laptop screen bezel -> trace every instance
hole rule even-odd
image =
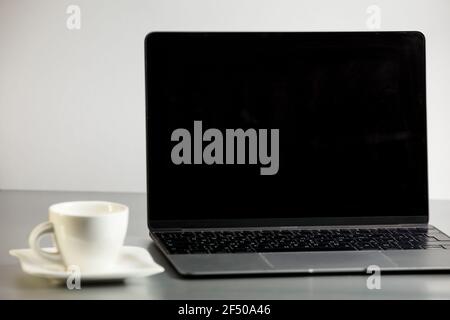
[[[149,105],[149,99],[150,93],[148,87],[150,79],[150,73],[148,69],[149,49],[150,38],[155,34],[179,35],[193,33],[197,33],[214,34],[223,32],[163,32],[159,31],[149,33],[145,38],[145,71],[146,91],[146,110],[145,114],[146,122],[146,173],[147,203],[147,223],[150,230],[160,229],[213,228],[236,228],[243,227],[247,228],[258,227],[277,227],[316,226],[373,225],[421,224],[425,224],[429,222],[429,197],[428,174],[428,165],[425,171],[427,183],[425,187],[428,204],[424,213],[420,215],[400,216],[373,216],[369,217],[365,216],[355,217],[329,217],[287,218],[253,219],[215,219],[199,220],[195,219],[187,220],[152,220],[151,215],[152,210],[151,205],[151,195],[149,191],[149,182],[152,176],[148,164],[150,160],[149,147],[150,142],[149,133],[149,118],[151,115],[151,109]],[[316,33],[342,34],[355,33],[375,33],[381,35],[385,33],[414,34],[422,39],[423,47],[423,74],[426,74],[425,36],[420,31],[390,31],[372,32],[356,31],[354,32],[244,32],[249,33],[267,34],[294,33],[302,34],[307,33],[311,34]],[[423,80],[424,85],[423,92],[425,98],[424,103],[424,107],[426,110],[426,76]],[[425,145],[426,159],[426,163],[428,163],[428,144],[426,141]],[[425,129],[428,120],[425,118]],[[427,139],[427,128],[425,134],[425,139]],[[225,32],[228,33],[240,33],[238,32]]]

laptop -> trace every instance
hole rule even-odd
[[[450,270],[450,237],[429,224],[425,66],[425,38],[421,32],[154,32],[145,38],[148,222],[150,236],[178,272],[186,276],[207,276],[256,274],[364,273],[375,266],[382,271],[425,271]]]

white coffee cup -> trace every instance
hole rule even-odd
[[[29,235],[29,244],[31,249],[41,257],[50,261],[59,261],[67,266],[78,266],[81,272],[102,272],[111,268],[117,259],[127,231],[129,210],[127,206],[116,203],[100,201],[75,201],[55,204],[49,207],[49,221],[37,225]],[[40,238],[45,234],[54,234],[55,245],[58,252],[50,252],[42,249],[39,244]]]

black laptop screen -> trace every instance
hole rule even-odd
[[[325,33],[152,33],[146,39],[146,50],[148,210],[150,221],[197,220],[293,219],[314,218],[428,216],[425,86],[425,46],[423,36],[417,32],[367,32]]]

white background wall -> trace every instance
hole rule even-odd
[[[275,0],[176,0],[133,1],[129,0],[0,0],[0,189],[127,191],[145,191],[145,113],[143,40],[145,35],[152,30],[292,31],[355,30],[366,30],[367,6],[374,4],[382,9],[381,30],[421,30],[427,36],[427,60],[430,194],[432,198],[450,198],[450,0],[395,0],[377,1],[355,0]],[[66,7],[71,4],[79,5],[81,9],[81,31],[69,31],[66,27]]]

